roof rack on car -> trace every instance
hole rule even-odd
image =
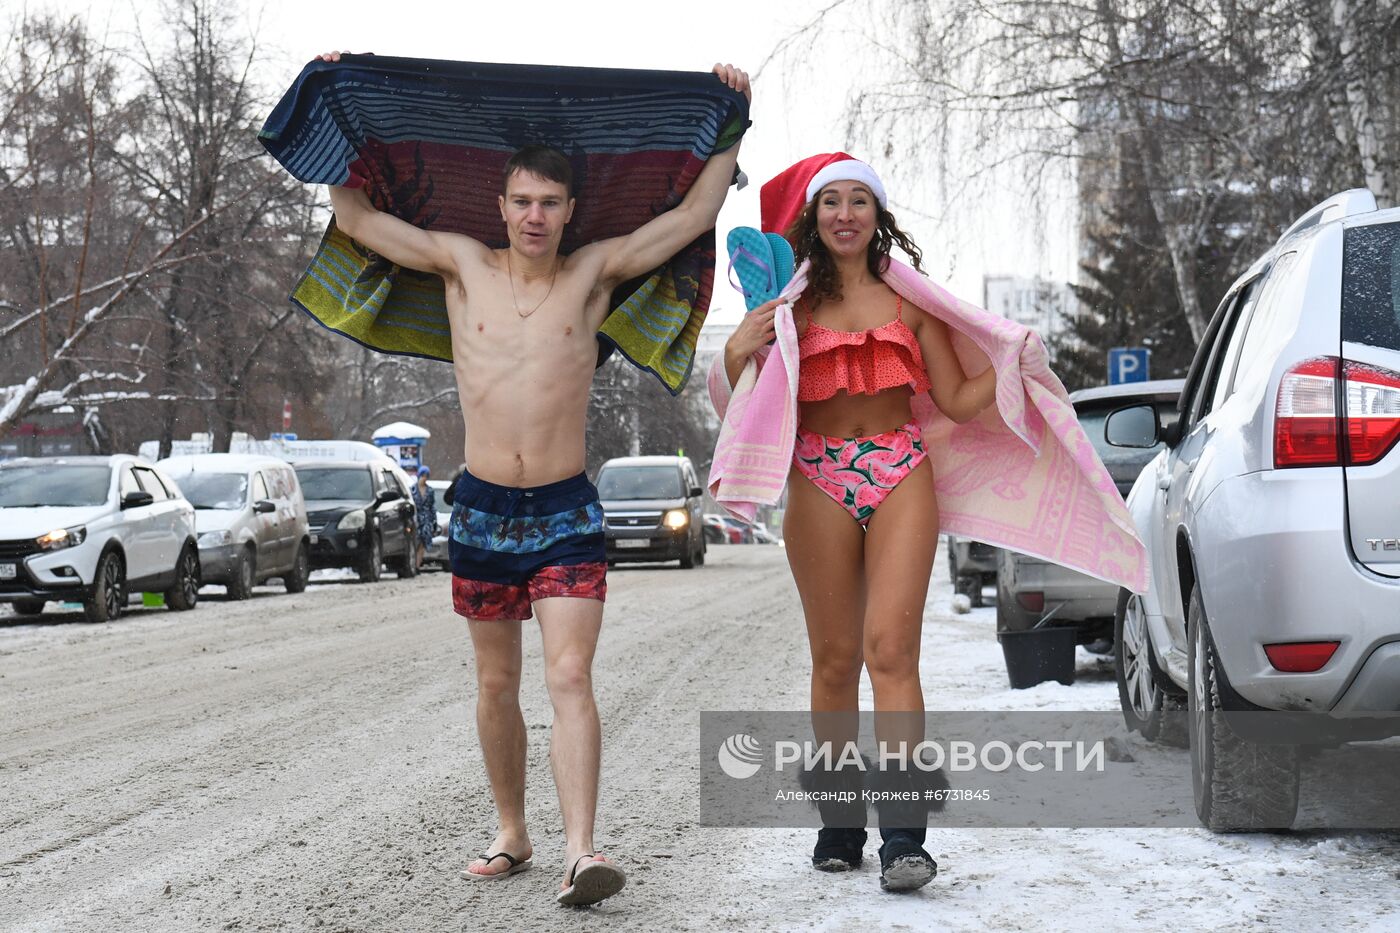
[[[1336,194],[1312,208],[1290,226],[1278,240],[1279,245],[1296,234],[1314,226],[1340,218],[1376,211],[1378,205],[1372,192],[1365,188],[1354,188]]]

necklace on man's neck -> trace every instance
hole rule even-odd
[[[516,294],[513,278],[513,268],[511,260],[511,251],[508,247],[507,252],[508,274],[514,307],[517,314],[521,319],[527,318],[537,311],[550,296],[557,277],[558,263],[557,257],[554,259],[550,282],[546,294],[535,307],[526,312],[522,312]]]

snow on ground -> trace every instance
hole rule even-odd
[[[1106,930],[1324,930],[1375,931],[1400,929],[1400,832],[1324,832],[1218,835],[1203,829],[930,829],[927,848],[939,864],[939,875],[929,886],[913,894],[893,895],[878,890],[877,832],[872,830],[862,871],[830,876],[820,901],[825,919],[810,928],[824,930],[1081,930],[1090,925]],[[929,710],[1119,710],[1111,660],[1079,649],[1075,684],[1044,683],[1028,690],[1010,690],[996,633],[994,607],[956,613],[941,553],[925,614],[921,672]],[[778,882],[811,871],[807,860],[814,832],[801,829],[773,845],[774,859],[759,866],[761,880]],[[1188,755],[1186,751],[1151,745],[1122,732],[1133,755]],[[862,686],[861,707],[874,708],[868,680]]]

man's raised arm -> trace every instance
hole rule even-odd
[[[424,230],[399,218],[374,208],[363,189],[331,186],[329,190],[337,226],[354,240],[401,266],[448,277],[456,275],[456,265],[453,261],[452,251],[454,239],[466,244],[475,242],[464,236]]]
[[[740,145],[736,143],[724,152],[712,155],[679,205],[648,222],[629,235],[602,242],[597,245],[607,251],[602,277],[605,285],[615,285],[660,266],[701,234],[714,227],[735,172]],[[718,78],[751,99],[750,83],[747,73],[730,65],[715,64],[714,73]]]
[[[448,277],[456,276],[456,265],[453,260],[453,246],[481,245],[468,237],[424,230],[375,208],[362,188],[329,186],[330,197],[338,228],[356,241],[400,266]],[[341,56],[339,50],[318,55],[321,61],[338,62]]]

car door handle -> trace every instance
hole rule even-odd
[[[1158,479],[1157,486],[1160,490],[1167,490],[1171,487],[1172,480],[1171,476],[1167,475]]]

